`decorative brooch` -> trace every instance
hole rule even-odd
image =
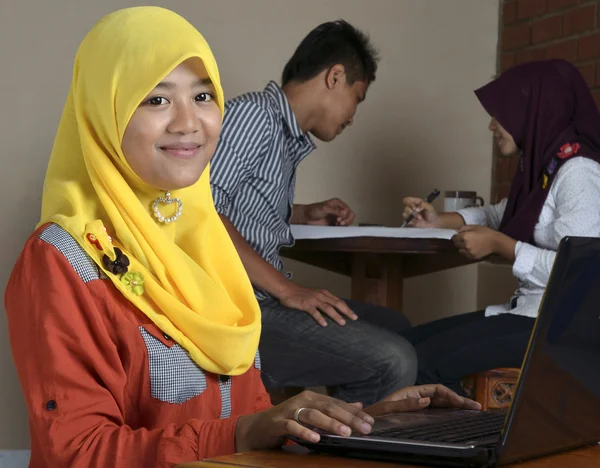
[[[119,248],[115,247],[114,250],[117,258],[113,261],[105,254],[102,259],[103,264],[106,269],[110,272],[116,275],[126,273],[128,269],[130,262],[128,258]]]
[[[105,227],[100,220],[95,220],[86,227],[86,232],[85,237],[88,242],[102,252],[113,250],[116,258],[113,261],[106,253],[102,257],[102,264],[106,270],[115,275],[120,275],[120,281],[130,293],[138,296],[144,294],[144,278],[142,274],[137,272],[129,272],[130,260],[121,249],[112,246],[112,238]]]
[[[138,296],[143,294],[144,290],[144,278],[142,274],[137,272],[129,272],[121,275],[121,281],[127,288],[130,292]]]
[[[571,143],[566,143],[560,147],[560,152],[555,155],[549,162],[544,170],[543,176],[542,187],[544,190],[548,187],[548,183],[551,176],[555,173],[558,166],[559,160],[564,160],[577,154],[581,146],[579,143],[569,144]]]

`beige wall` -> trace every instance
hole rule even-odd
[[[407,194],[423,195],[432,189],[473,189],[489,198],[491,169],[491,140],[486,130],[487,120],[471,91],[487,81],[495,72],[498,14],[498,0],[307,0],[220,0],[216,2],[189,0],[155,2],[116,0],[3,0],[0,9],[0,61],[2,68],[0,91],[1,190],[3,221],[0,225],[0,285],[4,285],[21,246],[37,221],[42,181],[53,138],[70,81],[72,61],[79,42],[97,19],[115,9],[136,4],[159,3],[184,15],[204,33],[213,48],[221,68],[225,90],[229,97],[248,90],[261,89],[271,77],[277,79],[283,66],[301,38],[319,22],[342,17],[370,32],[382,55],[379,76],[360,109],[353,127],[332,144],[324,145],[301,166],[298,179],[298,202],[308,202],[339,195],[354,207],[361,222],[395,223],[400,220],[400,199]],[[475,268],[407,281],[406,309],[416,321],[473,308],[476,303],[476,272]],[[10,355],[4,311],[0,312],[0,449],[28,446],[26,414]],[[347,279],[314,272],[292,264],[300,282],[315,280],[341,294],[348,292]],[[434,296],[421,291],[437,287],[443,292]]]

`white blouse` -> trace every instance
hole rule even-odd
[[[511,302],[500,305],[493,305],[486,308],[486,316],[492,316],[504,313],[526,316],[536,318],[543,294],[549,278],[560,240],[566,236],[600,237],[600,163],[584,157],[575,157],[566,162],[559,170],[551,187],[534,230],[534,238],[536,246],[519,241],[515,248],[515,260],[512,270],[518,281],[518,287]],[[469,208],[458,211],[467,225],[480,225],[498,229],[506,207],[507,198],[498,204],[479,208]]]

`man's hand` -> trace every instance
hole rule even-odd
[[[367,435],[371,431],[374,420],[371,416],[362,411],[362,404],[358,403],[349,404],[336,399],[309,391],[304,391],[298,395],[268,410],[261,412],[240,417],[236,425],[235,438],[236,452],[244,451],[271,448],[281,445],[285,436],[290,435],[311,442],[318,442],[320,438],[319,434],[306,426],[316,427],[341,436],[349,436],[353,430]],[[294,419],[295,412],[300,408],[304,408],[298,416],[299,423]]]
[[[354,312],[350,309],[344,301],[338,298],[326,290],[315,290],[299,286],[289,281],[285,291],[277,296],[282,305],[289,308],[300,310],[306,312],[314,318],[321,326],[326,327],[327,323],[322,314],[326,315],[342,326],[346,323],[342,315],[354,320],[358,318]]]
[[[336,197],[329,200],[312,204],[304,205],[304,223],[310,225],[315,225],[346,226],[351,225],[355,218],[355,214],[346,203]]]
[[[437,384],[427,385],[409,387],[396,391],[384,399],[365,409],[365,412],[373,416],[409,411],[413,411],[425,408],[429,406],[434,407],[452,407],[471,410],[481,410],[481,405],[477,402],[460,396],[453,391],[442,385]]]

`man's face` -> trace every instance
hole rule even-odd
[[[346,82],[346,74],[343,74],[337,78],[333,87],[327,91],[326,97],[322,103],[322,108],[321,117],[310,131],[318,139],[326,142],[331,141],[341,133],[347,126],[351,125],[359,103],[365,99],[367,90],[370,85],[365,81],[357,81],[350,85]]]

